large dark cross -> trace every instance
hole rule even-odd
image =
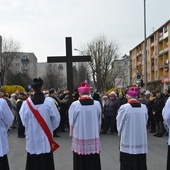
[[[91,61],[91,56],[72,56],[72,41],[71,37],[66,37],[66,56],[53,56],[47,57],[47,63],[53,63],[60,62],[58,63],[64,62],[66,63],[67,71],[67,87],[70,93],[69,98],[70,96],[70,100],[72,100],[71,97],[72,97],[73,89],[73,70],[72,63],[75,62],[84,62]]]

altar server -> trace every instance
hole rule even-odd
[[[54,101],[51,97],[45,97],[41,90],[43,85],[43,80],[39,78],[35,78],[32,85],[31,85],[35,92],[33,96],[25,101],[23,103],[20,110],[20,115],[22,122],[25,127],[26,141],[27,158],[26,165],[26,170],[53,170],[55,169],[54,165],[53,152],[52,153],[54,145],[52,137],[54,128],[55,129],[59,126],[60,118],[59,112],[56,107]]]

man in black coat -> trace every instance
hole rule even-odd
[[[165,103],[164,101],[165,101],[164,95],[162,94],[160,90],[158,90],[154,93],[156,93],[156,99],[154,101],[152,109],[153,116],[156,123],[156,130],[157,130],[156,134],[152,135],[158,137],[163,137],[163,134],[165,130],[164,127],[163,122],[162,111],[164,107]]]
[[[22,92],[20,92],[19,95],[16,106],[17,107],[18,119],[18,138],[25,138],[25,128],[22,123],[19,113],[21,107],[23,102],[26,98],[26,94]]]
[[[102,101],[100,99],[100,95],[98,93],[94,92],[94,88],[92,87],[90,87],[90,89],[91,97],[95,100],[100,101],[98,102]]]

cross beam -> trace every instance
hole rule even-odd
[[[72,41],[71,37],[66,37],[66,56],[53,56],[47,57],[47,63],[54,63],[59,62],[59,63],[63,62],[66,63],[67,73],[67,87],[70,92],[70,96],[69,94],[70,100],[72,100],[73,86],[73,68],[72,66],[73,62],[84,62],[91,61],[91,56],[72,56]]]

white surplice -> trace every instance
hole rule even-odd
[[[101,149],[99,136],[101,124],[101,106],[99,102],[94,100],[94,104],[92,105],[81,105],[80,101],[76,101],[72,103],[69,109],[69,117],[70,131],[70,135],[72,138],[72,151],[73,151],[78,154],[87,155],[91,154],[100,153]]]
[[[148,116],[148,112],[146,106],[143,104],[141,104],[141,107],[133,107],[128,103],[121,106],[118,111],[117,120],[117,125],[118,135],[121,137],[120,142],[120,151],[125,153],[134,154],[143,154],[148,152],[147,134],[146,125],[147,127]]]
[[[24,101],[22,105],[19,113],[23,124],[25,126],[26,140],[26,149],[30,154],[34,154],[49,153],[51,149],[50,146],[48,139],[42,128],[38,122],[34,115],[31,111],[26,101]],[[41,115],[45,121],[50,130],[50,131],[53,136],[53,130],[57,128],[59,126],[60,120],[60,115],[58,110],[54,102],[54,101],[55,100],[50,97],[46,97],[43,104],[34,105],[30,98],[29,99],[30,102],[34,109],[38,110]]]
[[[5,155],[9,152],[8,137],[7,132],[10,127],[11,126],[14,119],[13,113],[11,111],[5,99],[0,98],[0,157],[4,156]]]
[[[170,97],[169,97],[165,104],[165,105],[162,111],[162,115],[165,123],[167,126],[169,130],[170,128]],[[170,147],[170,134],[168,140],[168,144]]]

